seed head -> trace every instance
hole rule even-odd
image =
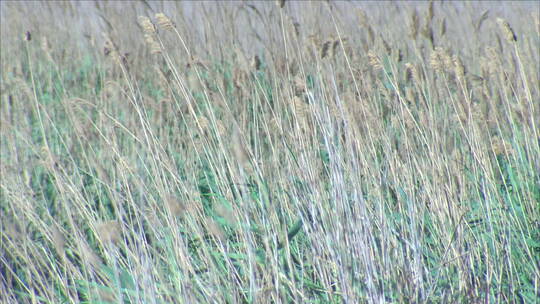
[[[260,70],[261,66],[261,61],[258,55],[255,55],[252,59],[250,63],[251,67],[256,71]]]
[[[324,59],[329,53],[330,47],[334,41],[328,40],[321,45],[320,50],[320,55],[321,59]]]
[[[170,31],[174,30],[175,25],[174,24],[165,14],[161,13],[157,13],[155,16],[157,23],[162,29]]]
[[[369,63],[375,70],[379,70],[383,68],[383,67],[382,63],[380,59],[373,51],[369,51],[368,53],[368,57]]]
[[[510,43],[513,43],[517,41],[517,37],[516,37],[515,33],[507,21],[501,18],[497,18],[497,24],[498,22],[500,28],[504,35],[506,40]]]
[[[454,55],[453,57],[454,69],[456,76],[459,80],[463,81],[466,73],[465,68],[462,62],[458,56]]]
[[[138,20],[140,25],[145,33],[148,34],[154,34],[156,33],[156,29],[154,25],[150,19],[148,17],[144,16],[139,16]]]

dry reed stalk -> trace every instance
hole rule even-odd
[[[279,8],[283,8],[285,4],[286,1],[284,0],[277,0],[275,2],[276,4]]]

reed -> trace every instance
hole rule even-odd
[[[435,2],[366,4],[358,2],[237,1],[224,3],[143,1],[124,4],[97,1],[84,10],[75,1],[33,3],[11,2],[1,5],[0,198],[0,303],[532,303],[538,298],[539,282],[540,148],[538,141],[539,101],[538,23],[537,2],[503,4],[506,19],[498,18],[488,2],[461,4]]]

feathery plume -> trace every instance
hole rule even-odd
[[[380,59],[374,52],[370,50],[368,53],[368,59],[369,63],[375,70],[379,70],[383,68],[383,67],[382,63]]]
[[[145,33],[148,34],[154,34],[156,33],[156,29],[155,26],[149,18],[145,16],[139,16],[138,18],[139,24],[142,28]]]
[[[175,26],[174,24],[165,14],[161,13],[157,13],[155,16],[157,23],[162,29],[170,31],[173,31]]]
[[[454,55],[453,57],[454,69],[456,76],[460,81],[464,81],[466,72],[465,67],[460,59],[457,55]]]
[[[507,21],[501,18],[497,18],[497,24],[498,22],[500,28],[504,35],[506,40],[510,43],[513,43],[517,41],[517,37],[516,37],[515,33]]]

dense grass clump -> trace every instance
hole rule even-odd
[[[315,1],[237,2],[83,2],[1,3],[0,202],[0,303],[533,303],[540,298],[540,32],[538,3],[463,3],[457,2],[385,3]]]

